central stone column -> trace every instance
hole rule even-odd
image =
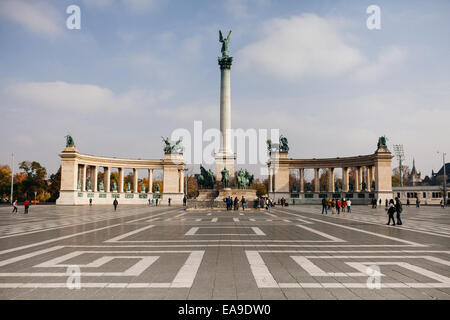
[[[231,148],[231,103],[230,74],[233,58],[226,55],[219,58],[218,61],[220,67],[221,73],[220,100],[220,120],[221,142],[221,146],[219,152],[215,154],[216,166],[216,178],[219,182],[221,179],[221,172],[225,166],[230,173],[230,177],[234,177],[235,172],[234,165],[236,157]]]

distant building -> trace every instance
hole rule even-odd
[[[415,166],[415,159],[413,159],[413,166],[410,172],[407,177],[408,185],[412,186],[421,185],[422,183],[421,173],[417,171],[416,167]]]
[[[433,169],[432,172],[431,177],[427,176],[423,179],[422,184],[424,185],[428,185],[432,186],[437,185],[442,185],[443,181],[442,178],[444,174],[444,166],[442,166],[440,170],[436,173],[435,173]],[[450,177],[449,179],[450,171],[450,163],[446,163],[445,166],[447,178],[447,184],[449,184],[450,182]]]

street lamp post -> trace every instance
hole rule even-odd
[[[442,152],[443,160],[443,194],[444,192],[443,199],[444,204],[443,202],[444,208],[447,204],[447,191],[446,186],[447,182],[446,173],[446,168],[445,157],[446,153],[444,152]],[[438,153],[440,153],[439,150]]]
[[[403,187],[403,171],[402,162],[404,158],[404,154],[403,145],[394,145],[394,151],[398,160],[399,160],[400,181],[400,186]]]
[[[14,172],[14,155],[12,152],[12,158],[11,167],[12,171],[11,178],[11,188],[10,201],[12,205],[13,203],[13,188]]]
[[[185,176],[184,174],[185,182],[185,186],[184,190],[186,198],[187,198],[187,193],[188,195],[187,188],[187,178],[188,180],[187,173],[188,169],[186,168],[184,168],[184,170]]]
[[[34,202],[35,206],[37,204],[36,201],[37,192],[35,190],[34,194],[35,196],[35,200],[34,198],[35,201]]]

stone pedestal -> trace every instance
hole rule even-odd
[[[221,172],[225,167],[229,171],[230,177],[230,181],[234,180],[235,174],[235,166],[236,154],[232,154],[218,153],[215,155],[216,167],[216,181],[221,181],[222,177]]]
[[[256,194],[256,190],[252,189],[236,189],[226,188],[218,191],[220,192],[219,193],[216,199],[218,201],[220,201],[229,196],[231,196],[233,200],[236,196],[240,201],[243,195],[247,201],[252,201],[258,199],[257,195]]]

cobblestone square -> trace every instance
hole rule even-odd
[[[7,299],[267,299],[450,299],[450,269],[449,248],[450,228],[449,209],[436,207],[405,207],[402,226],[386,226],[387,217],[384,208],[372,209],[366,206],[354,206],[351,213],[322,215],[319,206],[304,206],[274,207],[270,211],[256,210],[236,211],[184,210],[179,207],[119,206],[117,213],[109,206],[81,206],[67,207],[45,205],[32,207],[29,214],[11,214],[9,207],[0,207],[0,299]]]

